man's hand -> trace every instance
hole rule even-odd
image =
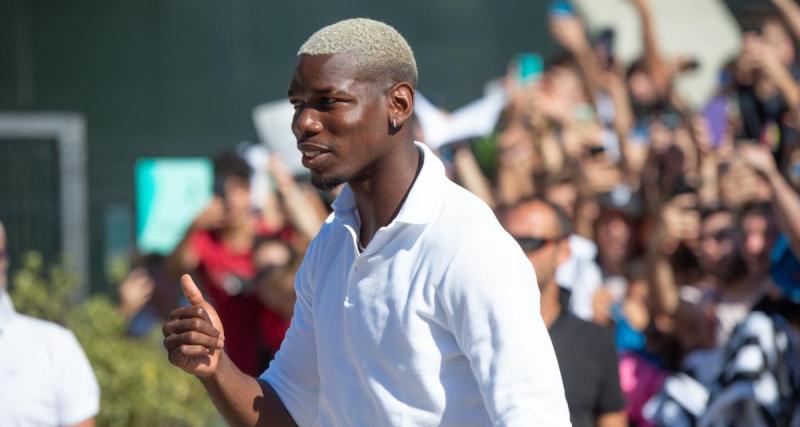
[[[589,44],[587,40],[583,26],[579,18],[572,16],[570,17],[561,17],[551,20],[549,27],[550,32],[554,39],[562,46],[573,54],[577,54],[585,52],[589,48]]]
[[[771,175],[777,173],[778,169],[775,161],[770,149],[764,146],[750,143],[739,144],[738,151],[739,157],[743,159],[746,164],[759,173],[767,177],[771,177]]]
[[[181,277],[182,290],[191,305],[187,307],[180,307],[171,312],[169,321],[163,325],[164,343],[171,363],[189,373],[202,377],[207,377],[213,375],[218,367],[224,343],[224,333],[221,321],[216,311],[204,298],[197,286],[189,275],[185,274]]]
[[[224,224],[226,219],[225,216],[225,210],[223,202],[220,197],[213,197],[207,206],[197,217],[193,223],[193,227],[204,230],[208,230],[221,228]]]

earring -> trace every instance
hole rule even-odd
[[[392,118],[392,126],[393,128],[397,128],[396,122],[396,118]]]

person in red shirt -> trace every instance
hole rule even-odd
[[[259,216],[255,215],[251,207],[250,180],[252,170],[245,160],[230,151],[214,158],[214,196],[205,210],[195,219],[183,240],[168,259],[173,278],[183,273],[195,271],[195,277],[199,278],[206,294],[215,305],[226,331],[225,351],[240,369],[251,374],[259,373],[264,369],[263,346],[259,326],[266,310],[253,291],[253,281],[256,271],[253,262],[252,250],[257,237],[280,235],[284,230],[270,229]]]

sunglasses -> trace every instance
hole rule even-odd
[[[559,241],[564,237],[549,238],[527,237],[514,236],[514,238],[523,250],[523,251],[527,253],[536,251],[540,249],[549,243]]]

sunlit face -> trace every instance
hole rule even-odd
[[[569,182],[565,182],[549,186],[545,191],[545,198],[550,202],[562,208],[567,215],[574,218],[574,213],[578,198],[578,187],[573,183]]]
[[[222,200],[225,211],[227,222],[236,222],[239,220],[249,218],[250,214],[250,207],[251,197],[250,186],[248,182],[238,177],[229,177],[225,179]]]
[[[553,97],[566,101],[571,106],[582,103],[585,97],[583,91],[582,81],[579,74],[573,69],[569,67],[559,66],[547,71],[543,76],[543,90]]]
[[[634,233],[633,225],[630,220],[621,214],[616,212],[608,212],[599,217],[596,229],[596,238],[599,252],[602,254],[602,258],[613,264],[618,264],[624,262],[628,257],[629,252],[633,245]]]
[[[773,219],[765,215],[755,213],[751,213],[742,218],[741,225],[741,231],[743,240],[742,249],[742,254],[749,271],[756,274],[765,272],[769,268],[770,262],[770,251],[778,235]]]
[[[293,74],[288,94],[289,100],[295,108],[292,127],[302,158],[302,163],[311,173],[312,183],[320,189],[330,189],[339,184],[368,178],[378,166],[379,160],[385,160],[390,144],[383,143],[388,131],[388,110],[385,93],[387,89],[382,83],[362,77],[353,55],[346,54],[301,56]]]
[[[513,210],[505,219],[504,225],[510,234],[520,241],[526,238],[534,238],[540,240],[540,245],[532,250],[524,250],[527,257],[532,264],[536,273],[539,288],[543,289],[554,282],[555,274],[558,265],[566,259],[569,255],[566,237],[561,235],[561,226],[556,214],[551,207],[540,202],[534,202]]]
[[[703,219],[701,226],[700,247],[699,259],[701,266],[705,271],[718,276],[723,274],[730,268],[730,264],[733,260],[737,247],[738,233],[736,229],[733,216],[728,212],[717,212]]]
[[[641,104],[649,104],[658,100],[658,93],[655,84],[650,76],[646,72],[638,71],[631,74],[627,82],[629,91],[632,99]]]

